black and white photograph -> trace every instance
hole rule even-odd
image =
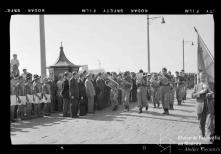
[[[80,144],[96,144],[100,145],[107,144],[147,144],[206,145],[213,144],[214,140],[220,140],[220,137],[215,135],[215,117],[214,106],[215,102],[214,81],[214,42],[215,26],[214,17],[212,13],[198,14],[159,14],[137,13],[125,14],[121,13],[105,14],[108,10],[104,10],[103,14],[83,14],[60,14],[15,14],[11,16],[10,21],[10,135],[11,145],[55,145],[66,144],[71,145]]]

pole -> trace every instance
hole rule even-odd
[[[185,71],[184,68],[185,70],[184,63],[184,38],[183,41],[183,67],[184,73]]]
[[[148,64],[148,73],[150,73],[150,47],[149,34],[149,15],[147,15],[147,40],[148,46],[147,50],[148,48],[147,52]]]
[[[46,78],[46,62],[45,47],[45,35],[44,20],[44,15],[39,15],[39,19],[40,35],[40,48],[41,64],[41,74],[42,80],[45,76]]]

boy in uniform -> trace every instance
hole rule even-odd
[[[15,87],[15,79],[14,81],[13,77],[11,77],[10,84],[10,102],[11,100],[10,105],[10,116],[11,122],[15,122],[15,115],[14,117],[16,102]]]
[[[26,107],[25,112],[26,110],[27,119],[30,119],[31,118],[31,114],[33,101],[33,95],[32,82],[31,77],[32,77],[30,73],[26,75],[26,82],[24,86],[24,91],[26,98]]]
[[[162,104],[164,111],[163,115],[164,114],[169,115],[169,102],[170,90],[170,86],[169,77],[167,73],[167,69],[165,68],[163,68],[162,71],[162,73],[160,77],[158,82],[160,86],[160,95],[161,99],[160,100]]]
[[[51,114],[49,113],[51,102],[51,91],[48,83],[47,83],[48,81],[46,77],[43,79],[42,90],[42,97],[43,109],[43,113],[45,116],[49,116]]]
[[[17,111],[17,118],[20,120],[24,120],[25,118],[25,116],[24,107],[26,103],[26,99],[24,91],[24,85],[22,76],[19,76],[18,79],[18,81],[15,86],[15,90],[17,101],[18,108]]]
[[[41,89],[41,83],[39,81],[40,77],[36,74],[35,73],[34,78],[33,82],[34,80],[33,86],[34,102],[34,115],[38,117],[42,117],[43,116],[41,108],[42,103],[40,102],[42,102]]]

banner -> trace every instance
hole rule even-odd
[[[195,27],[194,28],[198,35],[198,45],[197,58],[198,62],[197,62],[198,67],[198,71],[202,71],[206,73],[208,81],[210,86],[211,86],[213,87],[209,87],[213,89],[214,81],[214,59],[206,45],[197,31]]]

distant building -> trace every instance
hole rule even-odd
[[[79,73],[83,73],[85,71],[89,72],[88,71],[88,65],[81,65],[81,67],[79,69]]]
[[[100,73],[104,73],[105,71],[105,70],[101,68],[102,69],[89,69],[88,72],[91,73],[96,74]]]

